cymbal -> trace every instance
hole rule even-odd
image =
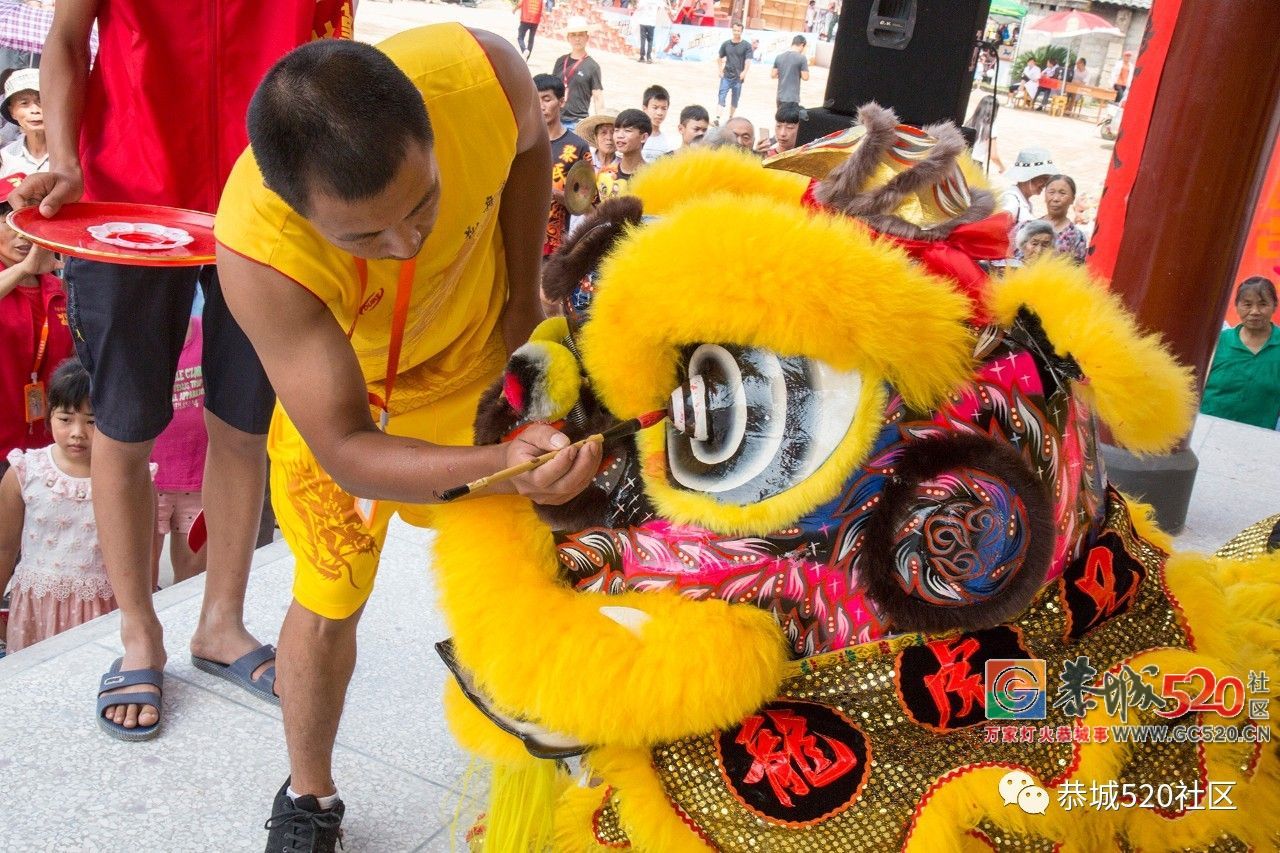
[[[564,178],[564,206],[571,214],[580,215],[588,213],[597,200],[598,196],[595,171],[589,159],[580,160],[569,169]]]

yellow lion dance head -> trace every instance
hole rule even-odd
[[[1139,452],[1161,452],[1186,433],[1195,402],[1188,373],[1083,269],[1050,259],[991,278],[973,259],[995,256],[1008,228],[964,160],[954,127],[902,128],[888,111],[867,107],[858,133],[808,146],[772,170],[729,150],[692,150],[658,161],[636,178],[633,197],[608,201],[580,227],[547,269],[546,293],[567,307],[518,352],[478,414],[477,440],[496,441],[534,420],[554,421],[576,436],[661,408],[669,418],[608,452],[593,487],[566,508],[533,508],[519,498],[489,497],[440,508],[436,563],[454,639],[442,647],[459,684],[445,697],[457,737],[496,765],[489,811],[473,842],[483,850],[830,851],[1275,849],[1280,840],[1280,772],[1269,714],[1277,691],[1257,675],[1277,672],[1280,558],[1257,551],[1248,562],[1176,552],[1145,511],[1108,486],[1094,436],[1101,421],[1117,442]],[[561,768],[573,755],[584,756],[575,779]]]

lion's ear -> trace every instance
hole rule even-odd
[[[562,343],[545,340],[531,340],[516,350],[510,358],[502,380],[503,397],[523,421],[552,421],[562,419],[579,399],[582,382],[582,378],[577,359]]]
[[[532,421],[555,421],[563,418],[579,400],[582,386],[582,375],[576,358],[562,342],[568,338],[568,326],[564,317],[556,316],[542,321],[531,334],[529,340],[512,354],[502,377],[487,389],[480,399],[474,426],[476,444],[491,444],[500,442],[518,425]]]
[[[1193,374],[1170,354],[1158,335],[1144,332],[1118,298],[1084,270],[1064,259],[1050,257],[1009,272],[1003,279],[993,279],[991,297],[993,313],[1001,323],[1012,323],[1021,311],[1029,312],[1038,321],[1056,357],[1073,359],[1082,376],[1075,387],[1109,429],[1117,444],[1135,453],[1164,453],[1191,430],[1196,404]]]
[[[596,270],[604,256],[611,250],[628,225],[640,224],[643,214],[642,202],[632,195],[605,200],[569,236],[554,255],[549,258],[544,269],[542,288],[544,297],[549,301],[559,303],[569,298],[583,278]]]

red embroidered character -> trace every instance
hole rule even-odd
[[[777,732],[765,727],[765,718],[755,714],[745,719],[735,742],[744,746],[753,761],[743,781],[751,784],[766,778],[776,798],[785,807],[794,807],[790,794],[803,797],[813,788],[825,787],[851,771],[857,765],[857,760],[848,745],[825,735],[808,733],[805,718],[787,710],[766,710],[766,714]],[[821,748],[819,738],[827,745],[830,757]]]
[[[1075,581],[1076,587],[1090,597],[1096,606],[1097,612],[1086,628],[1108,618],[1116,613],[1128,608],[1137,595],[1139,583],[1131,581],[1127,589],[1121,594],[1117,596],[1116,585],[1117,578],[1114,568],[1112,552],[1107,547],[1095,546],[1088,556],[1083,576]]]
[[[979,648],[979,642],[971,637],[962,641],[946,640],[937,641],[927,644],[940,664],[937,672],[922,678],[939,714],[938,727],[946,728],[951,718],[951,694],[958,695],[962,702],[960,716],[969,715],[976,704],[980,706],[985,702],[984,688],[980,674],[972,670],[970,658]]]

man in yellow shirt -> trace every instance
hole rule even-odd
[[[278,678],[292,773],[276,797],[267,849],[333,850],[344,809],[330,771],[333,744],[355,657],[356,622],[371,590],[387,525],[394,512],[417,526],[428,526],[435,493],[569,443],[551,427],[536,426],[508,446],[471,447],[471,423],[479,395],[538,321],[541,251],[549,202],[550,151],[536,93],[525,65],[510,45],[492,34],[443,23],[402,33],[374,48],[356,43],[316,43],[290,53],[267,74],[252,101],[248,117],[250,145],[228,179],[217,217],[218,262],[228,305],[254,345],[280,399],[268,437],[273,505],[296,560],[294,599],[282,629],[277,656]],[[542,503],[563,503],[587,485],[600,461],[598,446],[567,451],[508,486]]]

